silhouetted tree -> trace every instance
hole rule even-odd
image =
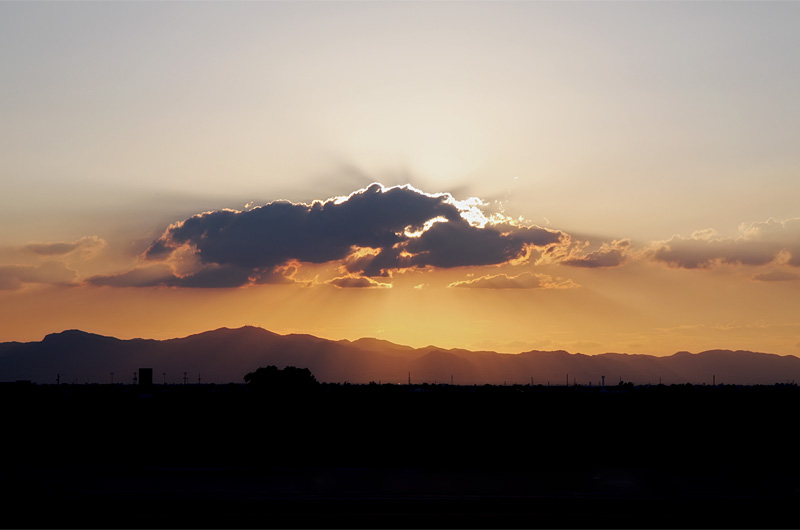
[[[281,370],[271,364],[270,366],[258,368],[255,372],[249,372],[244,377],[244,381],[252,388],[262,390],[289,391],[295,390],[310,389],[317,386],[318,382],[308,368],[299,368],[292,366],[288,366]]]

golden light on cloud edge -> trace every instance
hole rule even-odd
[[[447,285],[448,288],[493,289],[572,289],[580,286],[573,281],[568,279],[561,279],[555,280],[550,276],[546,274],[524,272],[514,276],[509,276],[503,273],[494,275],[489,275],[467,280],[459,281]]]

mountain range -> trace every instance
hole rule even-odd
[[[142,367],[153,368],[155,383],[241,383],[245,374],[265,365],[307,367],[320,382],[376,383],[483,384],[600,385],[615,385],[622,381],[638,384],[738,384],[742,385],[786,383],[800,380],[800,357],[747,351],[712,350],[695,353],[683,351],[667,356],[615,353],[588,355],[563,351],[530,351],[514,354],[434,347],[414,348],[372,338],[353,340],[330,340],[302,334],[281,335],[256,327],[248,326],[236,329],[224,328],[169,340],[136,339],[126,340],[74,330],[50,334],[38,342],[0,342],[0,381],[29,380],[38,383],[132,383],[135,372]]]

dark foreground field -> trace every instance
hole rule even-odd
[[[322,385],[309,392],[256,392],[242,385],[129,386],[117,385],[47,385],[3,384],[0,389],[3,406],[3,527],[590,527],[712,527],[737,528],[800,527],[800,466],[795,429],[800,393],[796,386],[754,387],[681,387],[592,388]]]

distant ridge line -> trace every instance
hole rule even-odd
[[[205,382],[242,382],[243,375],[265,365],[308,367],[319,381],[362,383],[373,381],[404,384],[410,371],[416,382],[456,382],[460,384],[529,384],[532,379],[538,384],[565,384],[565,377],[579,385],[601,385],[604,375],[606,384],[617,384],[620,380],[637,384],[714,384],[770,384],[800,381],[800,357],[740,350],[713,349],[695,353],[680,351],[667,356],[610,352],[594,355],[556,350],[531,350],[513,354],[485,350],[473,351],[460,348],[443,348],[431,345],[421,348],[398,344],[382,339],[330,340],[307,334],[278,334],[256,326],[245,326],[238,328],[223,327],[172,339],[120,339],[75,329],[48,334],[39,342],[0,342],[0,381],[23,380],[53,384],[58,373],[62,382],[105,383],[113,371],[121,382],[140,367],[151,367],[169,383],[180,383],[186,371],[190,381],[201,373]]]

